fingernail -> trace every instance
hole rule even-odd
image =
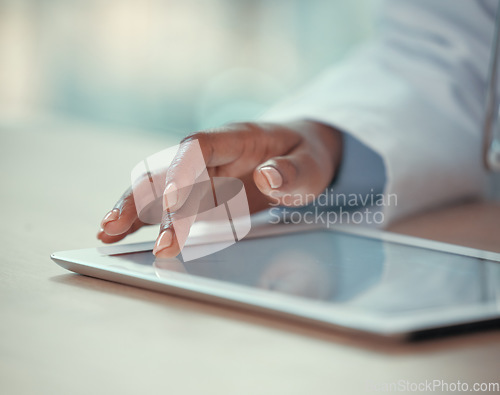
[[[108,212],[101,222],[101,228],[104,228],[105,225],[110,222],[117,220],[120,214],[119,209],[113,209],[112,211]]]
[[[171,246],[173,241],[173,234],[171,230],[167,229],[161,233],[157,240],[155,245],[153,249],[153,254],[156,255],[163,250]]]
[[[271,188],[275,189],[281,187],[283,183],[283,179],[279,171],[273,167],[269,166],[265,166],[260,169],[260,171],[264,176],[267,180]]]
[[[178,191],[176,185],[173,183],[168,183],[168,184],[165,189],[164,194],[164,198],[163,203],[164,209],[171,207],[172,207],[177,203],[178,199]]]

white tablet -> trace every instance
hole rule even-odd
[[[81,274],[162,292],[264,312],[338,330],[369,334],[400,339],[418,339],[445,331],[487,327],[500,327],[500,254],[388,233],[357,228],[324,228],[307,226],[277,225],[264,229],[254,230],[245,239],[206,257],[183,263],[181,258],[157,260],[151,252],[154,242],[53,253],[52,259],[64,268]],[[202,237],[192,245],[184,248],[201,248],[204,242]]]

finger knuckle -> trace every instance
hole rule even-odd
[[[204,131],[198,131],[189,134],[181,140],[181,144],[186,143],[188,143],[194,141],[198,141],[200,145],[202,145],[206,144],[209,138],[209,133]]]
[[[230,123],[225,126],[226,129],[232,132],[245,133],[250,134],[254,136],[259,135],[263,136],[267,133],[267,129],[264,124],[260,123],[252,122],[233,122],[235,123]]]

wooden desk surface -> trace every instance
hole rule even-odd
[[[85,125],[45,122],[14,124],[3,122],[0,126],[0,155],[2,179],[0,235],[3,253],[0,268],[0,394],[153,394],[157,393],[250,394],[361,394],[372,384],[392,383],[401,380],[418,383],[436,379],[451,382],[500,382],[500,332],[490,332],[409,345],[387,345],[367,342],[278,320],[72,274],[55,265],[49,258],[50,252],[96,246],[95,236],[99,220],[128,183],[129,170],[138,160],[168,145],[168,139],[153,135],[140,136],[125,132],[107,133]],[[468,205],[394,225],[394,230],[449,241],[453,241],[499,251],[499,205]],[[466,230],[479,217],[488,223],[492,233],[481,234],[482,228],[474,226],[473,234]],[[157,231],[150,228],[129,241],[151,240]],[[452,227],[441,225],[441,219],[458,225]]]

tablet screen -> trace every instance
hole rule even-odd
[[[203,258],[183,263],[180,259],[156,260],[150,251],[114,255],[113,259],[123,269],[151,274],[159,278],[168,279],[171,273],[179,272],[196,277],[206,278],[287,295],[334,304],[340,304],[386,315],[398,314],[410,311],[481,305],[487,304],[498,310],[500,283],[500,264],[496,262],[342,233],[323,230],[243,240],[225,249]]]

